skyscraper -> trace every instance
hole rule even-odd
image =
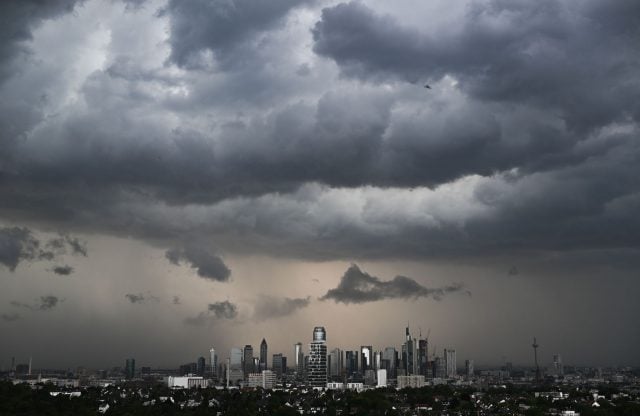
[[[363,375],[366,370],[372,369],[373,359],[373,351],[372,346],[361,346],[361,363],[360,368]]]
[[[564,369],[561,356],[557,354],[553,356],[553,366],[554,374],[558,376],[564,376]]]
[[[199,376],[204,376],[205,374],[206,365],[206,361],[204,357],[203,358],[202,356],[197,359],[197,369],[196,374]]]
[[[347,377],[352,378],[358,374],[358,351],[346,351],[345,359],[346,373]]]
[[[241,348],[235,347],[231,348],[228,369],[228,380],[231,385],[235,385],[238,381],[242,380],[244,375],[242,366],[243,352]]]
[[[407,325],[405,335],[405,342],[402,346],[402,359],[406,375],[411,375],[416,374],[416,346],[415,339],[411,337],[410,331]]]
[[[133,379],[135,375],[135,359],[131,358],[127,358],[125,362],[125,377],[128,379]]]
[[[214,348],[211,348],[209,352],[210,352],[210,373],[213,378],[217,377],[217,357],[216,352]]]
[[[449,349],[450,350],[445,349],[444,352],[445,367],[446,377],[449,378],[455,378],[457,374],[456,351]]]
[[[330,353],[330,367],[329,365],[330,372],[330,376],[332,380],[341,380],[342,376],[342,370],[344,366],[344,359],[343,355],[344,355],[342,350],[338,348],[334,348]]]
[[[253,350],[252,346],[247,344],[244,348],[243,355],[243,366],[244,378],[248,377],[248,374],[255,372],[253,358]]]
[[[392,347],[388,347],[384,350],[382,359],[383,361],[383,368],[387,370],[387,377],[391,379],[396,379],[397,374],[396,373],[396,366],[398,355],[396,349]]]
[[[465,374],[467,379],[472,379],[474,376],[474,361],[472,360],[465,360]]]
[[[302,348],[302,343],[299,342],[294,345],[294,361],[296,376],[298,379],[302,379],[304,374],[304,354]]]
[[[283,355],[280,353],[276,354],[273,354],[272,361],[272,370],[276,375],[280,379],[285,372],[286,374],[286,369],[284,365]]]
[[[260,345],[260,370],[266,370],[267,368],[267,360],[268,354],[267,356],[268,348],[267,343],[264,337]]]
[[[324,327],[315,327],[313,333],[312,341],[309,346],[309,357],[308,382],[310,386],[320,388],[325,388],[327,381],[327,357],[326,332]]]
[[[427,376],[428,364],[428,341],[425,339],[420,339],[418,342],[417,356],[418,366],[418,374],[421,375]]]
[[[374,352],[372,365],[374,370],[378,370],[383,368],[382,365],[382,358],[383,352],[381,351],[377,351],[379,352]]]

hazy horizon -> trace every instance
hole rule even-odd
[[[303,0],[61,0],[46,2],[8,0],[0,4],[6,22],[0,34],[0,367],[34,358],[35,368],[112,367],[133,356],[139,366],[173,366],[193,361],[214,346],[223,360],[231,347],[268,341],[270,355],[279,351],[291,359],[294,342],[309,343],[314,325],[327,328],[329,348],[356,349],[363,345],[400,348],[408,321],[415,337],[430,330],[430,349],[455,348],[459,363],[472,358],[477,365],[531,365],[533,336],[538,337],[540,363],[547,366],[558,353],[566,365],[596,366],[639,365],[640,277],[640,50],[639,1],[539,1]]]

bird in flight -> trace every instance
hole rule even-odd
[[[429,84],[425,84],[424,87],[424,88],[428,89],[432,89],[430,85]]]

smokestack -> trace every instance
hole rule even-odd
[[[32,373],[32,357],[30,357],[29,362],[28,375],[30,376]]]

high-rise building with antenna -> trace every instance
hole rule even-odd
[[[416,344],[415,340],[410,333],[409,326],[407,326],[405,333],[405,342],[402,346],[402,359],[406,376],[407,375],[412,375],[417,373],[417,357]]]
[[[538,364],[537,354],[537,350],[539,346],[535,337],[534,336],[532,346],[534,350],[534,362],[536,374],[536,381],[538,381],[539,382],[541,378],[539,365]]]

